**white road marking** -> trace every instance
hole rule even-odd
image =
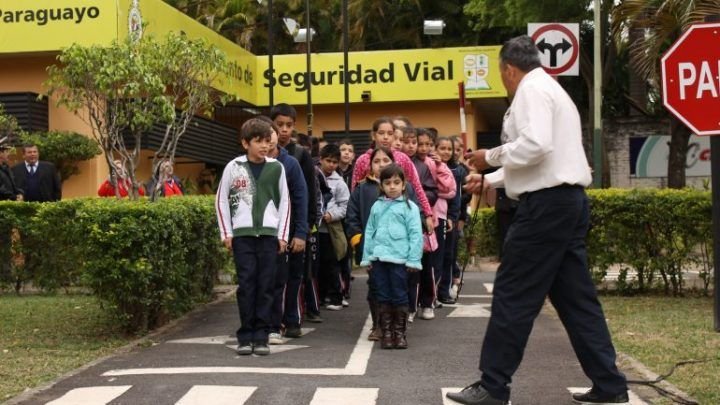
[[[147,375],[200,374],[209,374],[213,373],[222,374],[250,373],[263,374],[319,375],[364,375],[372,352],[373,342],[367,340],[372,323],[372,319],[369,314],[346,365],[344,368],[310,368],[256,367],[181,367],[159,368],[143,368],[110,370],[101,375],[106,376]]]
[[[132,387],[130,384],[126,386],[115,386],[93,387],[76,388],[69,391],[61,397],[55,400],[49,402],[45,405],[105,405],[112,401],[116,398],[120,396]]]
[[[648,403],[644,401],[633,392],[628,390],[629,400],[628,404],[633,405],[648,405]],[[572,394],[577,393],[584,393],[586,392],[591,388],[587,387],[567,387],[568,391]]]
[[[493,295],[489,294],[462,294],[461,292],[460,296],[461,300],[463,298],[476,298],[491,299]]]
[[[453,318],[460,317],[489,318],[491,314],[489,310],[492,304],[468,304],[470,305],[455,304],[453,311],[447,316],[448,318],[453,317]]]
[[[335,405],[339,404],[348,405],[372,405],[376,404],[379,388],[317,388],[309,405]]]
[[[494,283],[483,283],[483,285],[486,289],[488,292],[492,294],[494,286]]]
[[[181,344],[216,344],[227,345],[237,343],[236,337],[229,335],[224,335],[220,336],[213,336],[192,338],[169,340],[164,343]],[[304,336],[316,330],[314,328],[302,328],[301,336]],[[283,337],[283,340],[286,342],[292,339]]]
[[[211,401],[213,405],[242,405],[247,401],[257,388],[248,386],[227,386],[205,385],[195,385],[174,405],[203,405]]]

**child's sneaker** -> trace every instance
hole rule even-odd
[[[284,343],[284,342],[280,333],[270,333],[268,339],[268,343],[271,345],[280,345]]]
[[[323,321],[322,317],[318,314],[317,314],[309,312],[305,314],[305,319],[307,322],[316,323],[322,323]]]
[[[236,351],[238,355],[251,355],[253,352],[253,348],[250,342],[241,342],[238,346]]]
[[[326,307],[327,310],[335,311],[339,311],[343,309],[343,306],[341,305],[332,304],[328,304]]]
[[[343,299],[342,302],[342,306],[345,307],[349,307],[350,304],[349,303],[347,300],[348,299]]]
[[[416,312],[410,312],[408,315],[408,323],[413,323],[415,318]]]
[[[267,343],[257,343],[254,345],[253,352],[254,354],[262,356],[269,355],[270,351],[269,347]]]
[[[426,320],[431,320],[435,318],[435,316],[433,308],[422,308],[420,314],[420,318]]]
[[[458,284],[453,284],[451,288],[450,295],[450,296],[453,300],[457,300],[458,292]]]

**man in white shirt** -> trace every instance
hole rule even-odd
[[[626,378],[615,367],[616,354],[588,267],[585,241],[589,220],[589,208],[584,189],[592,180],[582,143],[580,117],[572,100],[557,82],[542,69],[538,51],[530,37],[521,35],[506,42],[500,53],[501,76],[512,102],[504,117],[503,132],[504,144],[491,150],[481,149],[468,156],[470,164],[480,171],[492,166],[502,167],[482,180],[480,175],[469,175],[467,189],[475,193],[488,184],[494,187],[504,186],[509,197],[521,201],[504,243],[504,251],[493,289],[492,311],[483,344],[480,363],[481,379],[458,393],[448,393],[448,397],[462,404],[484,405],[507,404],[509,400],[511,377],[519,366],[535,319],[548,295],[561,318],[582,368],[594,385],[588,393],[572,395],[574,402],[584,404],[611,404],[628,402]]]

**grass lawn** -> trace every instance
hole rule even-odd
[[[617,350],[633,357],[641,362],[657,374],[666,374],[675,363],[686,360],[714,359],[704,363],[687,365],[677,368],[668,381],[692,396],[702,404],[720,404],[720,333],[713,330],[713,298],[687,297],[680,298],[664,297],[628,297],[600,296]]]
[[[127,343],[135,337],[123,334],[113,321],[101,308],[98,300],[91,296],[58,294],[54,296],[36,295],[16,296],[12,294],[0,295],[0,403],[20,393],[25,389],[38,386],[106,354]]]

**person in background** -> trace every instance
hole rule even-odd
[[[98,190],[98,196],[103,197],[118,197],[123,198],[128,196],[132,186],[131,180],[128,178],[126,170],[121,160],[114,160],[110,172],[111,170],[110,178],[104,181],[100,186]],[[141,186],[138,191],[140,196],[145,196],[145,190]],[[115,181],[113,185],[113,177]],[[117,194],[116,191],[116,186],[117,188]]]
[[[158,166],[158,173],[148,184],[147,188],[148,192],[154,192],[156,196],[161,197],[181,196],[185,193],[180,178],[174,175],[173,161],[166,159]],[[156,184],[154,179],[158,180]]]
[[[508,197],[519,200],[519,206],[505,242],[505,251],[494,284],[491,311],[480,357],[481,379],[461,391],[447,393],[447,397],[461,404],[486,405],[505,404],[509,403],[511,380],[519,366],[535,320],[548,297],[562,322],[582,369],[592,382],[591,390],[571,395],[574,402],[582,404],[628,404],[627,381],[616,365],[616,353],[587,263],[586,237],[589,224],[589,202],[584,190],[592,180],[582,141],[582,127],[579,113],[570,96],[541,66],[540,53],[530,36],[519,36],[507,41],[500,50],[500,76],[512,102],[505,115],[502,130],[509,141],[493,149],[480,149],[468,156],[468,163],[480,172],[490,167],[502,167],[483,180],[479,174],[470,175],[466,188],[471,192],[479,192],[487,181],[492,187],[505,186]]]
[[[0,137],[0,201],[23,201],[23,197],[22,190],[18,188],[14,178],[14,176],[8,164],[9,160],[9,155],[12,148],[7,141],[10,136]]]
[[[49,162],[40,160],[40,154],[37,145],[31,144],[27,144],[23,146],[23,157],[24,161],[15,165],[12,169],[15,180],[18,188],[23,190],[24,200],[31,202],[42,202],[59,201],[62,196],[62,186],[59,174],[53,164]]]
[[[238,283],[236,294],[240,321],[241,325],[236,333],[238,342],[237,353],[241,355],[270,355],[268,340],[271,325],[274,283],[276,275],[277,255],[286,252],[289,232],[290,201],[284,167],[280,162],[267,156],[272,132],[270,124],[258,118],[252,118],[242,125],[240,138],[245,154],[229,162],[223,172],[216,197],[216,211],[221,238],[226,248],[233,253]]]

